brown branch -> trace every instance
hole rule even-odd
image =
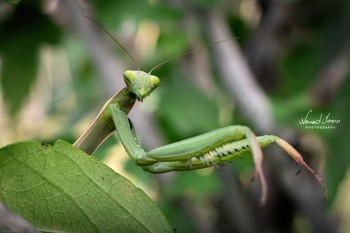
[[[317,79],[315,80],[312,94],[312,98],[314,102],[318,105],[325,105],[329,103],[337,92],[343,82],[347,76],[350,69],[349,67],[350,61],[350,49],[348,45],[345,49],[341,50],[340,54],[336,58],[331,60],[327,66],[319,72]]]
[[[7,232],[28,233],[35,233],[39,232],[29,223],[23,218],[10,210],[0,203],[0,231],[3,232]]]
[[[255,80],[254,76],[247,64],[235,40],[233,40],[221,44],[221,45],[213,47],[215,58],[214,60],[220,72],[222,77],[234,99],[246,117],[251,121],[255,128],[261,132],[272,132],[275,126],[274,120],[268,98]],[[208,11],[206,15],[202,18],[206,19],[208,35],[212,41],[218,41],[224,38],[232,37],[222,16],[216,12],[212,11]]]

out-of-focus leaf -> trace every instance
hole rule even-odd
[[[295,96],[296,93],[299,93],[309,88],[311,81],[315,78],[319,68],[323,50],[320,48],[318,40],[313,42],[316,44],[303,44],[298,46],[283,59],[281,63],[281,70],[282,74],[281,79],[282,84],[277,92],[284,97],[289,96]]]
[[[37,142],[21,142],[4,147],[0,151],[0,200],[13,210],[20,214],[39,229],[47,231],[72,232],[173,232],[168,222],[159,209],[144,192],[136,187],[129,181],[116,173],[110,168],[78,149],[63,141],[57,141],[54,146]]]
[[[329,192],[329,199],[332,201],[334,198],[340,184],[344,178],[349,166],[350,162],[350,145],[349,141],[350,117],[350,113],[349,109],[350,103],[350,94],[349,90],[350,86],[350,81],[349,76],[347,80],[343,85],[341,90],[337,96],[334,100],[332,107],[331,113],[332,118],[341,120],[340,125],[339,123],[333,133],[328,135],[328,140],[331,151],[329,151],[329,156],[327,162],[327,181]]]
[[[31,84],[35,81],[37,70],[39,49],[42,43],[49,43],[53,44],[58,42],[60,32],[58,28],[52,23],[48,17],[40,12],[37,5],[28,3],[24,4],[19,4],[14,10],[13,14],[9,16],[0,26],[0,54],[2,61],[1,74],[1,87],[3,91],[3,95],[7,106],[11,115],[14,115],[18,110],[29,92]]]
[[[219,111],[214,101],[213,101],[201,91],[185,81],[179,81],[179,82],[166,88],[165,89],[166,93],[161,100],[158,112],[161,120],[168,135],[172,135],[171,138],[178,140],[182,139],[212,130],[219,127]]]
[[[15,51],[12,53],[3,54],[2,59],[2,63],[3,65],[1,77],[1,87],[3,88],[4,98],[7,106],[11,115],[13,115],[19,110],[24,99],[29,93],[30,87],[33,82],[34,82],[36,74],[38,61],[38,56],[37,52],[35,48],[29,48],[22,51]]]
[[[206,167],[207,171],[201,172],[194,171],[190,172],[184,172],[178,173],[174,180],[172,184],[166,191],[168,197],[177,197],[182,195],[185,191],[191,190],[191,193],[198,198],[204,198],[208,196],[213,196],[221,193],[223,188],[218,177],[215,173],[208,170],[214,168],[207,168]]]
[[[98,15],[98,20],[104,25],[108,28],[113,25],[115,26],[122,22],[126,20],[124,19],[129,19],[135,22],[141,21],[145,19],[152,20],[160,22],[164,22],[168,20],[176,21],[177,19],[181,18],[182,14],[180,9],[164,4],[151,4],[147,1],[140,0],[128,1],[112,1],[106,2],[102,1],[94,0],[94,4],[98,12],[103,12],[103,14]]]

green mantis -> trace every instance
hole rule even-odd
[[[304,161],[302,157],[288,142],[274,135],[267,135],[256,137],[254,133],[246,126],[230,126],[222,128],[191,138],[160,147],[147,152],[142,147],[137,137],[133,126],[127,115],[137,100],[141,102],[157,88],[160,82],[159,77],[150,74],[159,64],[148,73],[138,70],[134,71],[128,70],[123,74],[126,87],[110,99],[104,106],[95,120],[85,133],[73,144],[88,154],[93,154],[98,147],[110,134],[116,130],[120,140],[126,151],[135,162],[139,166],[144,170],[153,173],[161,173],[173,171],[183,171],[199,169],[215,166],[217,168],[230,160],[247,152],[252,152],[255,169],[255,176],[259,178],[262,188],[261,203],[265,202],[267,195],[267,186],[262,167],[263,158],[262,147],[266,147],[274,142],[278,145],[288,154],[294,159],[296,163],[307,169],[322,185],[324,189],[324,193],[326,196],[326,187],[321,177]],[[101,26],[94,20],[88,17],[86,17],[92,20],[117,42],[127,53],[135,63],[137,65],[135,61],[122,45],[117,41]],[[167,62],[175,58],[173,58],[162,63]]]

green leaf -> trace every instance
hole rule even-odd
[[[14,211],[20,214],[39,229],[46,231],[73,232],[169,232],[173,231],[165,217],[157,206],[143,191],[136,187],[132,183],[92,157],[67,143],[59,140],[53,146],[38,142],[19,142],[0,149],[0,200]]]
[[[5,102],[11,115],[15,115],[17,113],[25,99],[28,96],[31,86],[35,80],[37,70],[38,58],[37,51],[33,49],[28,49],[20,53],[3,54],[2,58],[3,62],[1,85],[3,89],[4,96]],[[25,57],[25,60],[20,58],[21,56]]]
[[[32,86],[36,80],[40,54],[40,49],[42,44],[57,44],[60,37],[60,30],[51,20],[47,15],[43,14],[37,4],[30,2],[23,2],[14,8],[14,12],[3,20],[0,25],[0,57],[2,62],[0,72],[0,83],[5,103],[9,112],[13,116],[18,112],[29,93]]]

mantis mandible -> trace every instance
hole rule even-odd
[[[274,142],[278,145],[289,155],[294,159],[297,164],[307,169],[322,185],[324,192],[324,198],[326,195],[326,186],[321,178],[303,159],[299,152],[292,147],[288,142],[276,136],[272,135],[257,136],[246,126],[235,125],[222,128],[197,136],[157,148],[147,152],[142,147],[137,137],[133,126],[127,115],[132,108],[136,100],[141,102],[157,88],[160,82],[159,77],[150,74],[152,71],[161,65],[180,56],[193,52],[193,50],[189,52],[164,61],[156,66],[148,73],[141,71],[135,60],[127,50],[106,30],[92,18],[84,16],[94,22],[105,32],[124,50],[137,66],[138,70],[126,70],[123,75],[126,86],[118,93],[108,100],[94,121],[84,134],[73,144],[91,156],[99,146],[115,129],[121,142],[129,156],[144,170],[153,173],[163,173],[173,171],[183,171],[199,169],[213,166],[217,167],[246,152],[252,152],[255,168],[255,172],[254,177],[258,177],[262,186],[261,203],[265,203],[267,196],[267,186],[262,167],[263,158],[262,147],[266,147],[270,144]]]

